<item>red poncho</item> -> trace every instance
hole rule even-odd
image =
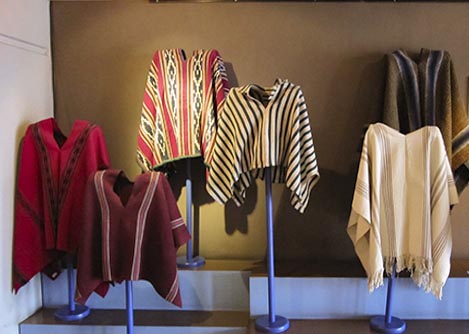
[[[153,57],[147,79],[143,101],[142,112],[138,137],[137,161],[142,170],[146,171],[160,168],[167,163],[184,158],[203,157],[205,165],[210,165],[211,158],[215,136],[217,119],[230,86],[226,77],[225,65],[217,50],[195,50],[191,56],[187,57],[182,49],[157,50]]]
[[[20,155],[15,208],[14,248],[13,253],[13,286],[16,292],[38,272],[45,271],[60,259],[61,252],[75,252],[77,247],[77,237],[81,222],[76,212],[81,210],[86,181],[95,171],[109,167],[109,159],[101,128],[86,121],[76,121],[68,138],[63,135],[54,119],[50,118],[30,125],[26,131]],[[48,272],[54,278],[58,272]]]
[[[139,175],[132,184],[120,170],[107,170],[97,172],[88,184],[85,207],[83,211],[84,221],[78,255],[78,265],[76,299],[79,303],[84,303],[93,291],[104,297],[111,282],[121,282],[125,280],[148,280],[162,297],[180,307],[181,303],[176,264],[176,250],[191,238],[178,209],[177,204],[167,179],[160,172],[150,172]]]

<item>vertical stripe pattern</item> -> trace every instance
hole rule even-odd
[[[111,266],[110,235],[111,226],[110,215],[110,211],[108,201],[106,197],[104,186],[104,180],[105,170],[96,172],[94,179],[94,183],[98,200],[100,205],[101,212],[102,240],[102,261],[103,265],[102,269],[103,275],[103,279],[106,281],[113,281],[112,274]]]
[[[432,293],[438,298],[442,298],[442,289],[449,274],[452,238],[451,240],[450,207],[458,202],[457,192],[441,134],[436,126],[427,126],[405,135],[381,123],[370,125],[365,137],[352,205],[352,210],[347,231],[355,246],[355,250],[367,273],[370,292],[383,284],[383,271],[390,274],[395,262],[398,272],[407,269],[417,285]]]
[[[381,227],[387,229],[387,235],[389,251],[389,257],[396,258],[397,247],[396,244],[396,229],[395,198],[395,192],[393,179],[392,150],[389,136],[384,132],[385,128],[377,127],[377,134],[382,145],[382,154],[377,158],[381,158],[382,184],[381,190],[383,198],[383,203],[387,203],[383,207],[385,224]],[[400,175],[400,177],[405,177],[405,175]]]
[[[177,49],[156,51],[152,60],[145,88],[138,138],[137,155],[137,161],[143,171],[147,171],[159,168],[168,162],[182,158],[203,156],[206,164],[210,163],[215,135],[217,118],[228,90],[228,83],[224,64],[222,58],[216,50],[196,50],[191,57],[187,58],[183,50]]]
[[[136,226],[133,257],[131,275],[130,274],[131,280],[137,280],[139,279],[141,263],[142,243],[145,230],[145,226],[147,219],[149,209],[153,199],[160,175],[159,173],[151,173],[151,177],[142,202],[139,209],[137,217]]]
[[[399,51],[394,52],[393,55],[399,67],[400,73],[403,79],[403,83],[405,98],[407,106],[407,114],[403,117],[408,118],[409,129],[406,132],[412,131],[419,128],[421,125],[420,97],[418,81],[418,74],[415,69],[412,62],[407,59],[400,49]]]
[[[319,173],[307,108],[301,88],[287,81],[278,79],[272,87],[263,87],[256,85],[248,85],[243,87],[231,89],[226,99],[223,111],[220,116],[217,133],[207,186],[207,190],[212,197],[220,203],[224,203],[231,199],[239,206],[244,202],[246,191],[254,178],[263,178],[264,168],[272,167],[273,182],[285,182],[287,187],[291,190],[291,203],[296,210],[303,213],[308,203],[311,189],[319,179]]]
[[[127,280],[148,280],[158,294],[175,305],[180,307],[182,303],[178,280],[176,262],[176,250],[190,239],[190,235],[183,221],[169,183],[162,173],[154,171],[138,175],[133,183],[128,180],[123,171],[109,169],[95,173],[87,195],[88,200],[83,210],[85,213],[82,239],[84,247],[79,248],[77,280],[77,301],[84,304],[93,291],[104,297],[110,284]]]
[[[436,92],[438,76],[444,55],[443,51],[431,51],[428,57],[428,61],[426,62],[425,77],[424,75],[425,85],[424,105],[425,115],[425,125],[436,125],[437,110],[436,109]]]
[[[46,202],[48,206],[50,218],[54,228],[53,233],[56,235],[63,205],[68,194],[69,190],[76,167],[79,163],[81,154],[86,146],[90,134],[97,126],[93,124],[87,124],[76,139],[69,157],[66,162],[65,167],[58,181],[54,179],[50,155],[38,122],[31,126],[34,141],[41,158],[39,162],[41,166],[40,170],[44,181],[46,190],[44,194],[49,197]]]
[[[31,125],[32,133],[37,152],[39,152],[40,160],[39,162],[40,166],[41,178],[44,184],[45,190],[43,193],[48,197],[45,202],[46,202],[53,227],[54,237],[57,230],[58,220],[58,200],[57,196],[58,190],[58,186],[55,182],[55,178],[53,176],[52,166],[48,150],[44,141],[44,139],[40,129],[39,123]],[[46,245],[50,248],[51,245]]]
[[[405,134],[427,125],[433,125],[438,126],[442,134],[446,149],[459,192],[465,188],[469,181],[469,126],[469,119],[459,92],[456,72],[449,53],[443,50],[434,50],[422,49],[419,56],[415,58],[408,55],[404,50],[397,50],[388,57],[388,64],[383,118],[389,126]]]

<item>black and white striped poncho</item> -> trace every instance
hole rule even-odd
[[[254,178],[264,178],[264,168],[272,167],[272,181],[285,184],[291,191],[291,204],[297,210],[303,213],[308,203],[311,189],[317,182],[319,178],[318,168],[308,113],[303,94],[300,87],[285,80],[277,79],[273,86],[265,88],[254,84],[231,89],[225,101],[224,108],[220,116],[212,161],[207,182],[207,191],[217,201],[223,204],[232,198],[239,207],[244,202],[246,191]]]

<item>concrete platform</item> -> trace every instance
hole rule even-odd
[[[225,311],[181,311],[135,310],[134,315],[134,334],[237,334],[246,333],[249,322],[249,312]],[[126,310],[92,310],[89,316],[82,320],[73,322],[66,322],[55,319],[54,315],[55,309],[42,309],[20,324],[20,334],[29,334],[121,334],[126,332]]]
[[[134,282],[135,334],[224,334],[255,333],[253,322],[257,316],[266,314],[268,309],[266,268],[263,262],[241,261],[220,261],[208,260],[206,265],[197,269],[178,271],[184,307],[180,310],[159,297],[147,281]],[[384,285],[372,294],[368,293],[365,273],[357,261],[339,263],[303,262],[291,262],[285,263],[276,263],[276,313],[291,320],[290,333],[301,334],[370,333],[368,320],[372,315],[384,315],[386,289]],[[394,315],[409,322],[406,333],[445,334],[469,333],[469,260],[453,260],[450,277],[444,288],[442,302],[418,288],[404,272],[395,282]],[[70,334],[83,333],[104,334],[125,333],[126,320],[125,305],[125,290],[123,285],[114,286],[105,298],[94,295],[86,303],[91,309],[91,316],[77,322],[63,322],[55,319],[53,314],[57,308],[67,303],[67,288],[66,275],[62,274],[56,281],[43,278],[44,308],[20,324],[20,334]]]
[[[181,292],[184,310],[226,310],[249,311],[249,278],[256,265],[251,261],[225,261],[209,260],[205,266],[194,270],[184,269],[178,271]],[[134,303],[134,309],[157,310],[178,310],[177,307],[167,302],[156,293],[150,283],[146,281],[133,281]],[[67,273],[62,273],[57,279],[53,280],[43,276],[43,306],[47,308],[58,308],[68,303],[67,290]],[[125,287],[123,283],[112,286],[104,299],[96,294],[92,294],[86,305],[93,309],[125,309]]]
[[[277,277],[275,281],[276,295],[276,313],[285,317],[293,319],[352,319],[384,314],[385,310],[386,286],[387,278],[384,285],[372,293],[368,293],[367,278],[351,278]],[[444,288],[443,297],[441,301],[416,286],[410,278],[398,278],[394,285],[394,293],[393,314],[400,318],[413,319],[469,319],[469,278],[450,278]],[[250,277],[250,312],[252,318],[268,313],[267,286],[267,277]]]

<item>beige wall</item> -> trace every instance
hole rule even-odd
[[[17,295],[13,295],[11,278],[12,258],[13,212],[18,149],[21,138],[24,134],[28,124],[53,115],[52,76],[52,70],[50,52],[50,35],[49,4],[48,0],[1,0],[0,5],[0,112],[2,116],[0,124],[0,156],[2,160],[2,166],[0,170],[0,247],[0,322],[0,332],[7,334],[18,333],[18,323],[30,315],[42,305],[39,275],[35,277],[30,283],[22,288]]]
[[[124,169],[128,175],[135,176],[139,171],[134,159],[139,118],[145,80],[153,52],[158,49],[181,47],[189,53],[199,48],[217,48],[229,66],[232,86],[253,83],[269,85],[279,76],[302,86],[308,104],[322,180],[313,191],[308,210],[302,215],[294,211],[289,204],[289,193],[283,185],[274,185],[274,215],[276,222],[276,256],[285,259],[329,259],[342,260],[355,258],[352,245],[345,233],[359,156],[357,152],[363,125],[379,119],[383,88],[384,55],[398,48],[417,52],[423,47],[448,50],[453,55],[464,96],[469,65],[469,4],[403,3],[209,3],[152,3],[140,1],[83,2],[52,2],[55,113],[60,123],[66,130],[76,118],[90,119],[103,127],[114,167]],[[250,189],[246,205],[238,209],[231,203],[225,207],[213,203],[203,189],[203,171],[197,170],[195,178],[195,201],[200,208],[200,253],[209,258],[263,258],[265,250],[264,186],[260,183]],[[469,257],[468,238],[469,190],[461,198],[462,204],[454,210],[454,254],[458,257]],[[183,214],[185,202],[183,189],[178,198]]]

